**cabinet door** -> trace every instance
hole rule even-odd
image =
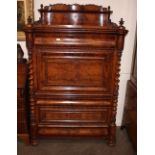
[[[70,93],[68,94],[88,93],[92,94],[97,93],[106,94],[110,94],[112,90],[113,74],[113,52],[111,51],[102,51],[102,50],[86,52],[81,50],[75,52],[74,50],[70,51],[59,49],[61,50],[38,49],[37,52],[37,59],[36,63],[37,63],[36,67],[37,73],[37,90],[40,91],[48,91],[56,93]]]

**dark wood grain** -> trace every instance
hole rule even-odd
[[[126,96],[125,101],[124,115],[123,118],[122,127],[127,129],[127,132],[132,143],[136,151],[137,149],[137,43],[135,40],[135,46],[134,51],[132,64],[131,77],[127,84]]]
[[[22,140],[25,144],[29,144],[29,140],[28,123],[28,119],[27,106],[28,108],[27,101],[27,91],[26,87],[27,83],[27,72],[28,74],[27,65],[27,60],[23,58],[24,54],[20,45],[18,43],[17,48],[17,134],[18,138]]]
[[[110,16],[111,12],[110,7],[106,8],[94,5],[71,5],[58,4],[54,5],[44,6],[42,4],[39,10],[40,14],[40,19],[34,22],[30,21],[25,28],[26,40],[29,56],[29,82],[30,98],[31,142],[33,145],[37,144],[39,136],[101,136],[107,139],[108,144],[113,145],[115,144],[115,133],[116,127],[115,123],[116,115],[119,77],[121,54],[124,43],[124,38],[127,32],[127,31],[123,25],[122,19],[119,26],[110,20]]]

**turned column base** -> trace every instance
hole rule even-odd
[[[110,146],[115,146],[116,144],[116,126],[114,125],[112,126],[110,126],[109,131],[109,136],[107,140],[107,144]]]
[[[108,146],[114,147],[116,144],[116,140],[108,140],[107,143]]]
[[[39,143],[40,142],[36,139],[31,139],[30,141],[32,146],[37,146]]]
[[[17,138],[23,142],[24,144],[29,145],[30,143],[29,134],[25,133],[23,134],[17,134]]]

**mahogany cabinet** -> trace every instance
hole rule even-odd
[[[136,52],[137,46],[135,42],[135,50],[134,50],[132,66],[131,76],[130,80],[128,80],[126,92],[125,104],[123,120],[122,125],[123,129],[125,127],[127,131],[129,137],[136,151],[137,149],[137,50]]]
[[[30,134],[31,142],[33,145],[37,144],[40,137],[51,137],[55,136],[60,137],[102,137],[106,139],[109,145],[115,145],[115,139],[116,126],[115,122],[117,106],[117,102],[120,65],[120,61],[124,43],[124,38],[127,32],[127,31],[123,25],[124,22],[122,18],[119,25],[111,22],[110,17],[111,12],[110,7],[106,8],[94,5],[72,5],[56,4],[43,7],[43,4],[39,10],[40,14],[40,18],[38,21],[32,22],[31,18],[28,19],[28,23],[25,28],[26,40],[29,56],[29,80],[30,102]]]
[[[129,80],[127,84],[127,88],[126,97],[125,106],[123,122],[123,127],[125,127],[130,140],[132,143],[135,149],[137,148],[137,88],[135,84],[130,80]]]
[[[25,144],[29,144],[29,140],[28,123],[28,107],[27,92],[27,78],[28,72],[27,60],[23,58],[24,53],[23,53],[22,49],[18,43],[17,48],[17,134],[18,138],[24,142]]]

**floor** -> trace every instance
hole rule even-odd
[[[100,139],[75,139],[44,139],[40,140],[40,141],[39,145],[35,146],[27,146],[21,142],[19,141],[18,140],[17,147],[18,155],[136,155],[136,154],[133,149],[132,145],[130,142],[125,130],[121,130],[119,127],[117,130],[117,143],[115,147],[110,147],[106,144],[104,140]]]

